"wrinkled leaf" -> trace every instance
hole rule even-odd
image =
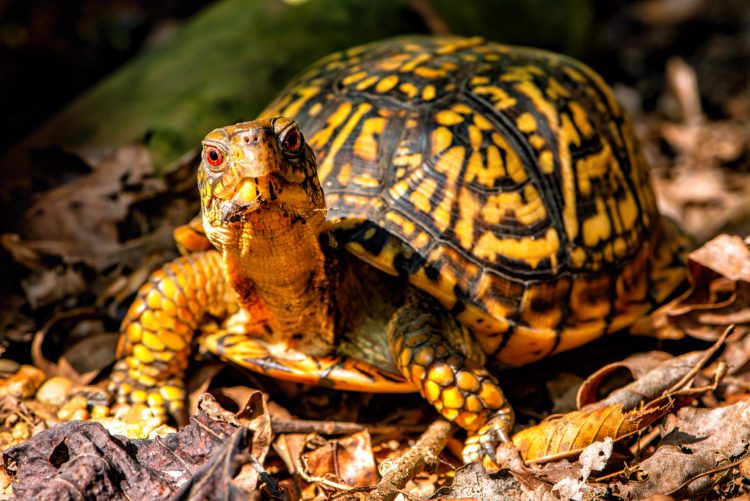
[[[663,405],[655,405],[642,410],[624,411],[621,403],[601,408],[586,409],[548,418],[538,425],[525,428],[512,437],[513,442],[527,462],[549,461],[574,456],[593,443],[608,438],[619,440],[638,432],[673,410],[673,406],[664,401]]]
[[[576,408],[580,408],[600,400],[610,393],[614,388],[623,386],[623,381],[627,383],[639,378],[651,371],[660,363],[673,357],[665,352],[654,351],[646,353],[635,354],[623,360],[606,365],[588,377],[580,384],[576,398]]]
[[[118,224],[125,220],[131,205],[137,201],[164,192],[166,188],[162,180],[154,177],[154,170],[146,148],[139,146],[130,146],[117,149],[93,162],[92,172],[51,190],[40,197],[32,207],[27,210],[21,223],[25,240],[61,242],[66,246],[63,258],[68,263],[80,259],[98,270],[112,263],[112,256],[121,249],[122,236]]]
[[[88,385],[99,373],[113,362],[118,334],[105,331],[100,317],[93,308],[82,308],[57,314],[51,319],[35,335],[32,342],[31,353],[34,365],[42,369],[48,377],[61,376],[71,380],[77,385]],[[56,360],[51,359],[49,353],[57,356]]]
[[[624,499],[643,499],[656,494],[668,494],[677,499],[696,498],[710,491],[721,483],[731,486],[731,481],[738,478],[740,465],[750,451],[750,402],[746,401],[729,406],[719,407],[714,409],[684,408],[679,411],[670,432],[662,439],[653,455],[639,464],[636,479],[619,481],[615,484]]]
[[[194,499],[209,500],[244,500],[255,488],[254,482],[247,485],[249,490],[242,489],[234,484],[233,479],[239,472],[244,462],[250,461],[246,451],[252,433],[245,427],[236,429],[233,435],[220,446],[208,460],[180,489],[173,497],[174,500],[190,500]]]
[[[478,461],[459,468],[456,472],[455,478],[451,486],[439,489],[430,499],[475,499],[479,500],[502,499],[521,499],[526,489],[509,471],[503,470],[493,473],[487,473]]]
[[[727,235],[720,235],[688,255],[688,267],[691,286],[685,293],[636,324],[632,331],[637,334],[656,335],[661,338],[678,339],[686,333],[699,339],[710,340],[716,339],[727,325],[736,324],[741,331],[750,325],[750,249],[740,237]]]
[[[643,403],[652,400],[668,390],[694,369],[701,360],[707,356],[705,351],[697,351],[664,360],[653,369],[642,375],[635,381],[613,391],[603,399],[594,401],[592,397],[595,391],[586,382],[582,385],[578,395],[578,406],[581,410],[585,407],[594,405],[600,407],[619,404],[626,410],[634,409]],[[595,387],[599,384],[598,378],[605,374],[600,371],[591,376],[591,384]]]
[[[373,455],[369,432],[363,431],[334,441],[330,441],[314,450],[303,455],[303,459],[308,474],[312,477],[328,478],[336,482],[340,482],[353,487],[361,487],[375,484],[377,480],[377,470]]]
[[[178,432],[156,439],[133,440],[112,437],[99,422],[87,421],[70,421],[36,434],[30,440],[6,450],[4,457],[6,467],[11,476],[15,493],[24,498],[50,498],[86,496],[93,498],[164,499],[172,496],[188,481],[187,492],[207,492],[200,490],[210,484],[214,486],[208,491],[218,498],[239,493],[239,488],[231,481],[238,469],[247,459],[241,452],[252,437],[251,429],[243,428],[235,414],[222,410],[208,394],[198,415],[191,419],[191,423]],[[248,430],[235,437],[235,442],[226,442],[240,428]],[[245,486],[252,489],[255,485],[245,482]]]
[[[551,416],[535,426],[525,428],[512,437],[513,442],[527,462],[541,462],[574,456],[593,443],[609,438],[616,441],[637,433],[681,405],[705,393],[707,389],[686,389],[668,392],[675,384],[681,383],[721,345],[717,345],[703,352],[693,352],[665,361],[639,379],[615,391],[603,400],[590,403],[579,410],[562,415]],[[594,393],[583,385],[578,402],[584,402]]]

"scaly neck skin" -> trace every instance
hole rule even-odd
[[[293,224],[290,228],[271,237],[254,236],[244,227],[232,232],[234,241],[221,247],[228,280],[238,294],[240,303],[249,312],[252,319],[267,322],[272,331],[272,341],[283,343],[312,355],[325,355],[332,351],[334,340],[333,297],[335,289],[335,279],[329,275],[325,254],[321,242],[327,235],[321,235],[322,224]]]

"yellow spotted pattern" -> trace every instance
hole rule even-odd
[[[471,329],[482,350],[508,364],[519,365],[575,346],[627,325],[673,292],[683,279],[675,240],[664,238],[648,170],[628,119],[602,79],[583,64],[563,56],[537,50],[504,46],[478,38],[442,37],[408,37],[371,44],[330,56],[297,77],[262,114],[294,117],[315,152],[331,218],[340,228],[337,235],[347,249],[385,272],[408,275],[410,282],[437,298]],[[451,407],[461,398],[431,385],[423,389],[428,399],[440,394]],[[440,375],[425,379],[440,387]]]
[[[112,386],[117,389],[119,400],[134,402],[150,402],[153,409],[166,412],[164,405],[170,405],[172,411],[183,406],[185,394],[180,380],[188,362],[194,333],[206,315],[225,316],[237,309],[223,274],[216,271],[222,269],[221,257],[217,251],[213,250],[188,255],[169,262],[150,276],[148,281],[139,290],[135,300],[131,305],[121,326],[117,352],[118,362],[112,374]],[[152,389],[150,393],[132,388],[133,383]]]

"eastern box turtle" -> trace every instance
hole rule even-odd
[[[558,54],[459,37],[406,37],[373,43],[328,56],[297,77],[257,120],[217,129],[206,135],[198,177],[202,205],[202,230],[216,249],[194,252],[165,265],[141,288],[122,325],[118,362],[112,377],[120,401],[144,402],[163,415],[183,410],[183,379],[194,335],[208,315],[225,319],[219,331],[203,332],[199,340],[205,349],[243,366],[274,377],[350,390],[377,392],[420,392],[443,416],[469,431],[465,459],[494,459],[494,446],[507,440],[515,418],[493,375],[484,368],[489,357],[507,365],[519,365],[573,348],[609,332],[625,328],[672,294],[685,281],[677,239],[665,237],[667,227],[657,212],[649,172],[628,119],[601,78],[583,64]],[[183,245],[194,250],[202,246],[188,228],[178,232]]]

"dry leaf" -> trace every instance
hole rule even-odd
[[[743,240],[736,236],[720,235],[688,255],[688,267],[691,286],[684,294],[657,310],[650,316],[637,323],[633,328],[635,334],[655,335],[660,338],[677,339],[686,333],[699,339],[714,340],[729,324],[736,324],[739,331],[750,325],[750,250]]]
[[[722,483],[731,491],[731,481],[739,476],[739,466],[750,451],[750,402],[746,401],[715,409],[683,408],[678,412],[671,431],[662,439],[656,452],[638,465],[639,480],[615,482],[616,487],[624,499],[642,499],[657,494],[668,494],[678,499],[683,499],[700,497]]]
[[[614,389],[639,378],[656,368],[661,363],[674,357],[665,352],[653,351],[646,353],[635,354],[623,360],[606,365],[588,377],[580,384],[576,398],[576,408],[580,408],[600,400]]]
[[[34,241],[58,241],[73,246],[67,250],[75,255],[65,255],[67,261],[80,258],[98,270],[104,266],[108,256],[120,248],[122,240],[118,226],[127,216],[130,206],[136,201],[165,191],[164,182],[154,176],[154,171],[148,151],[144,146],[128,146],[112,150],[108,153],[89,162],[93,172],[51,190],[40,197],[23,217],[24,239]]]
[[[327,479],[353,487],[361,487],[373,485],[377,482],[377,470],[373,456],[369,432],[365,430],[334,441],[328,441],[322,446],[310,452],[303,454],[303,460],[308,475],[312,478],[318,478]]]
[[[710,390],[706,388],[669,391],[673,386],[683,383],[685,377],[696,371],[718,347],[719,343],[705,352],[692,352],[663,362],[637,380],[613,392],[606,398],[597,402],[592,402],[577,411],[549,417],[537,425],[523,429],[512,437],[512,441],[527,462],[544,462],[575,456],[591,444],[609,438],[616,441],[637,433],[680,406]],[[604,371],[594,378],[593,383],[582,385],[578,402],[586,402],[594,393],[593,389]]]
[[[42,369],[48,377],[62,376],[71,380],[78,385],[87,385],[114,361],[114,356],[118,333],[106,332],[100,317],[93,308],[81,308],[57,314],[41,329],[35,334],[31,348],[33,364]]]

